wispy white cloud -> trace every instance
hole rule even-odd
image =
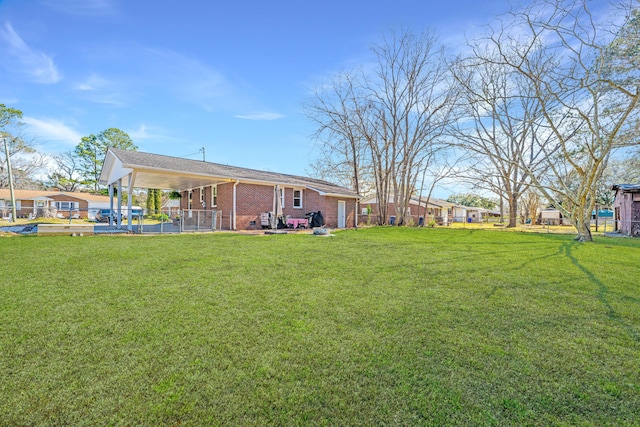
[[[268,121],[277,120],[285,117],[283,114],[271,112],[255,112],[250,114],[244,115],[236,115],[235,117],[239,119],[251,120],[262,121]]]
[[[150,49],[144,49],[148,59],[147,66],[151,65],[154,75],[162,79],[162,84],[180,100],[198,105],[206,111],[215,111],[238,102],[239,97],[230,81],[220,72],[195,59],[170,50]],[[162,74],[158,70],[163,70]]]
[[[276,120],[284,116],[274,113],[256,113],[246,114],[238,112],[261,110],[254,98],[253,91],[246,88],[246,83],[233,81],[224,72],[200,59],[169,49],[155,48],[133,43],[125,46],[118,44],[101,47],[100,54],[92,58],[95,62],[95,69],[100,71],[85,76],[73,85],[79,96],[91,102],[122,107],[153,99],[160,103],[171,104],[173,109],[176,102],[194,105],[207,112],[229,111],[240,114],[241,118],[255,120]]]
[[[4,98],[0,96],[0,103],[4,104],[7,106],[12,106],[18,103],[19,101],[19,99],[15,98]]]
[[[84,81],[80,82],[75,85],[75,89],[82,91],[94,91],[103,88],[109,84],[107,80],[99,76],[95,73],[93,73]]]
[[[32,48],[21,38],[8,21],[0,31],[0,53],[3,58],[2,62],[5,67],[11,71],[17,70],[29,76],[34,82],[46,84],[56,83],[62,78],[51,56]]]
[[[53,9],[59,12],[74,15],[88,16],[107,15],[111,15],[117,12],[114,2],[111,0],[41,0],[40,3],[45,6]]]
[[[165,141],[176,141],[179,139],[167,135],[166,130],[153,126],[149,126],[143,123],[137,129],[131,130],[127,130],[127,134],[132,138],[134,142],[142,140]]]
[[[130,95],[133,91],[127,87],[127,83],[110,81],[93,72],[89,77],[79,82],[75,83],[72,87],[79,92],[82,98],[90,102],[117,107],[127,107],[130,103]]]
[[[75,146],[80,142],[82,135],[72,128],[60,121],[51,119],[39,119],[27,116],[23,118],[23,122],[28,125],[28,133],[35,136],[38,140],[43,142],[52,141],[60,141],[65,143],[70,146]]]
[[[134,141],[137,140],[141,140],[148,139],[152,138],[152,136],[149,131],[149,130],[145,124],[141,124],[138,128],[138,129],[131,131],[127,131],[127,133]]]
[[[113,92],[97,91],[95,92],[90,92],[85,98],[89,101],[97,104],[101,104],[116,107],[125,107],[129,106],[129,102],[127,96],[118,91]]]

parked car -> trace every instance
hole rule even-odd
[[[107,223],[110,221],[110,217],[112,217],[113,223],[117,222],[118,214],[118,210],[102,209],[96,214],[96,220],[99,222],[103,223]]]
[[[113,222],[117,222],[118,214],[118,210],[102,209],[97,212],[96,217],[96,221],[99,222],[108,223],[111,216],[113,218]],[[142,208],[136,208],[131,209],[133,219],[139,219],[143,214]],[[128,213],[126,209],[122,210],[121,217],[121,222],[126,221]]]

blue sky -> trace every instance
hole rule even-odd
[[[399,25],[417,30],[432,27],[440,36],[442,42],[456,43],[509,8],[506,0],[456,0],[334,1],[313,2],[291,1],[234,1],[186,0],[181,2],[161,0],[0,0],[0,102],[23,111],[27,137],[34,138],[38,149],[48,154],[72,150],[82,137],[114,126],[127,132],[142,151],[198,159],[201,146],[205,148],[207,161],[302,175],[316,154],[312,137],[315,127],[302,113],[302,103],[309,99],[310,91],[324,76],[365,63],[370,59],[370,46],[386,31]]]

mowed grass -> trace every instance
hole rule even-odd
[[[341,232],[330,238],[307,235],[268,236],[217,234],[166,236],[18,237],[0,238],[0,425],[522,425],[640,425],[640,240],[601,238],[590,244],[575,243],[571,236],[467,230],[374,228]]]

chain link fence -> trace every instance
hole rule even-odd
[[[170,233],[215,231],[220,229],[220,225],[218,219],[219,215],[219,211],[201,210],[161,210],[156,213],[144,215],[134,231],[138,233]]]

